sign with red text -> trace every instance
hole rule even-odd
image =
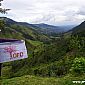
[[[23,59],[28,57],[27,54],[26,46],[25,45],[25,41],[21,41],[23,40],[19,41],[14,41],[10,42],[12,41],[8,42],[4,42],[0,43],[0,63],[5,62],[7,62],[17,60]]]

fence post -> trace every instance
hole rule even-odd
[[[0,76],[1,78],[1,73],[2,63],[0,63]]]

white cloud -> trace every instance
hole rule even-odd
[[[11,12],[10,10],[9,13],[5,16],[9,16],[8,17],[18,21],[22,21],[32,23],[44,23],[53,24],[55,25],[64,23],[67,24],[65,23],[69,24],[67,23],[71,24],[78,23],[82,22],[85,18],[85,9],[84,11],[85,4],[85,0],[4,0],[3,3],[3,7],[10,8],[11,8]]]

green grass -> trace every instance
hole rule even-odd
[[[67,76],[62,78],[48,77],[40,77],[28,75],[25,76],[12,78],[10,79],[3,79],[2,81],[2,85],[85,85],[85,83],[81,84],[76,83],[78,84],[73,84],[73,82],[71,81],[75,80],[80,81],[78,80],[83,81],[83,77],[78,78],[80,77],[71,77]]]
[[[34,46],[38,46],[44,43],[39,41],[28,40],[28,42]]]
[[[10,79],[2,80],[2,85],[57,85],[55,84],[59,81],[55,78],[45,78],[32,76],[26,75],[28,76],[18,77]]]

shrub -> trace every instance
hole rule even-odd
[[[73,62],[72,66],[70,70],[72,74],[78,74],[76,75],[80,74],[84,74],[85,72],[85,58],[81,57],[82,58],[75,58],[73,61]]]

